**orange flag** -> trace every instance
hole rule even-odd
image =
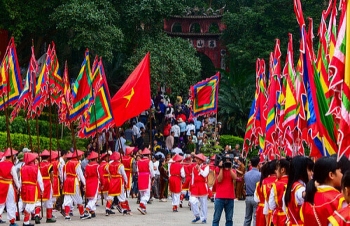
[[[138,115],[143,111],[149,109],[151,105],[150,77],[150,55],[151,54],[147,53],[143,60],[139,64],[134,70],[119,90],[114,96],[111,101],[111,106],[116,126],[121,126],[125,121]]]

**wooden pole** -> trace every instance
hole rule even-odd
[[[98,130],[97,121],[96,106],[94,102],[93,107],[94,105],[94,109],[95,125],[95,134],[97,134]],[[98,145],[98,138],[97,138],[98,154],[98,162],[100,162],[100,153],[101,153],[100,149]],[[100,196],[101,194],[101,201],[103,207],[104,204],[103,199],[104,201],[103,192],[101,188],[100,192],[101,192]]]

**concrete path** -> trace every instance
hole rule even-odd
[[[187,201],[184,202],[184,208],[179,208],[179,212],[174,213],[172,210],[171,200],[164,202],[159,202],[158,200],[154,200],[152,204],[147,204],[147,215],[143,215],[137,211],[138,204],[136,204],[136,199],[130,199],[129,201],[133,216],[124,216],[115,209],[116,215],[105,216],[104,207],[101,206],[97,207],[97,214],[96,218],[83,220],[79,220],[79,215],[77,209],[75,208],[73,217],[71,217],[71,221],[65,221],[63,216],[57,212],[53,213],[57,218],[57,222],[49,225],[56,226],[62,225],[67,226],[71,225],[78,226],[96,225],[101,226],[116,225],[139,226],[150,225],[148,226],[167,225],[181,226],[190,225],[195,225],[190,222],[194,219],[192,212],[187,205]],[[239,226],[243,226],[245,211],[245,201],[235,201],[234,212],[234,225]],[[214,208],[214,203],[208,201],[208,214],[207,225],[211,225],[212,223]],[[221,218],[220,225],[225,225],[224,213]],[[42,221],[41,225],[47,225],[44,218]],[[17,222],[20,226],[23,222]],[[201,222],[196,224],[202,225]],[[23,215],[20,219],[23,220]]]

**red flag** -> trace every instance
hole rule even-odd
[[[149,109],[151,105],[150,78],[150,55],[151,54],[147,53],[143,60],[139,64],[134,70],[119,90],[114,96],[111,101],[111,106],[116,126],[120,126],[127,120],[138,115],[143,111]]]

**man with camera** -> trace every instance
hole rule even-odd
[[[216,179],[216,193],[214,205],[215,205],[214,209],[214,213],[212,226],[219,226],[219,223],[223,209],[225,212],[226,222],[226,226],[233,226],[233,214],[235,194],[234,193],[234,181],[237,177],[235,172],[232,168],[233,156],[232,154],[223,154],[221,155],[217,155],[216,162],[219,169],[218,175]]]

